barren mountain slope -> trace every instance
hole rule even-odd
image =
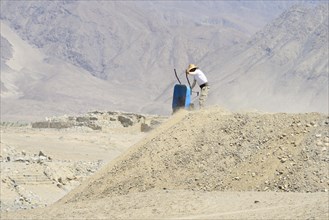
[[[207,51],[206,45],[215,48],[229,45],[244,38],[244,34],[249,35],[280,14],[285,8],[297,2],[259,2],[255,3],[231,2],[205,2],[201,1],[179,2],[147,2],[102,1],[98,2],[78,1],[60,1],[51,2],[27,1],[23,2],[1,1],[2,11],[2,20],[10,23],[13,28],[26,40],[44,51],[49,55],[68,60],[90,72],[97,77],[117,80],[131,78],[138,79],[127,68],[135,67],[139,74],[145,75],[145,70],[154,67],[163,67],[159,64],[154,63],[154,58],[161,60],[164,65],[185,64],[189,55],[192,60],[196,60]],[[193,13],[197,9],[198,17]],[[153,69],[159,74],[159,68]],[[132,59],[130,63],[122,61],[128,61]]]
[[[251,108],[271,112],[329,112],[328,93],[329,64],[328,60],[329,52],[328,22],[329,8],[327,3],[314,8],[295,6],[285,12],[255,35],[245,44],[241,44],[225,51],[225,55],[217,51],[204,58],[201,63],[209,70],[209,77],[212,84],[211,102],[216,102],[235,110]]]
[[[60,1],[46,2],[32,1],[20,2],[6,1],[2,3],[2,21],[9,25],[25,40],[38,48],[51,57],[55,57],[80,67],[97,77],[108,81],[112,84],[121,84],[123,88],[136,87],[140,89],[154,91],[158,94],[164,90],[173,79],[167,75],[177,65],[185,65],[190,59],[197,60],[207,52],[207,47],[221,47],[225,45],[231,45],[246,38],[248,34],[247,29],[238,28],[234,26],[243,27],[242,21],[236,25],[226,17],[226,23],[222,23],[223,18],[215,11],[208,7],[199,7],[199,12],[202,16],[192,16],[188,11],[202,3],[195,2],[191,5],[187,3],[152,4],[140,2],[108,1],[93,2],[83,1]],[[189,33],[193,27],[194,34]],[[151,91],[150,96],[154,98]],[[216,39],[220,37],[220,42]]]
[[[328,189],[329,180],[328,167],[328,150],[329,140],[328,125],[329,121],[328,116],[316,113],[304,114],[285,114],[229,113],[216,108],[177,115],[142,142],[136,145],[126,154],[107,166],[87,183],[78,188],[62,200],[68,202],[87,200],[144,191],[153,189],[162,190],[233,191],[272,191],[317,192]]]
[[[33,68],[21,65],[21,71],[14,70],[6,65],[8,59],[4,60],[1,66],[2,104],[7,107],[2,111],[4,120],[22,120],[22,114],[35,119],[38,115],[42,117],[73,112],[78,113],[85,111],[97,109],[108,109],[141,112],[166,113],[170,112],[170,105],[163,105],[163,99],[155,104],[155,100],[161,93],[166,93],[165,100],[170,100],[173,78],[172,71],[175,66],[185,66],[189,59],[199,59],[206,51],[206,47],[220,47],[226,44],[230,45],[247,37],[247,29],[242,30],[243,25],[222,17],[209,7],[201,7],[198,12],[204,16],[200,19],[187,12],[201,3],[195,2],[191,5],[184,3],[157,4],[140,2],[106,1],[95,2],[81,1],[48,1],[44,2],[36,1],[1,1],[1,19],[3,23],[8,25],[22,40],[36,51],[45,55],[44,59],[35,64]],[[35,53],[31,54],[29,50],[25,50],[21,56],[12,60],[29,64]],[[4,40],[12,40],[12,36],[7,36],[2,29],[1,34]],[[54,64],[40,70],[40,66],[45,66],[42,62]],[[17,45],[13,44],[4,51],[16,49]],[[83,76],[85,72],[96,77],[87,77]],[[191,28],[195,29],[196,34],[190,35]],[[75,71],[71,71],[72,67],[68,64],[75,64]],[[52,63],[52,59],[60,59],[60,62]],[[88,90],[94,94],[90,100]],[[75,72],[81,71],[81,79]],[[53,101],[61,104],[58,106],[54,105]],[[67,89],[71,84],[74,89]],[[14,55],[21,51],[14,51]],[[11,94],[11,99],[6,98]],[[217,41],[218,36],[221,40]]]
[[[5,24],[1,22],[1,35],[4,37],[1,42],[2,46],[1,51],[1,117],[2,121],[12,121],[19,120],[28,121],[39,120],[56,115],[84,113],[91,110],[111,109],[115,107],[123,109],[132,109],[132,103],[137,100],[129,94],[133,93],[145,94],[136,102],[148,103],[147,97],[144,92],[134,88],[124,89],[120,86],[111,85],[105,81],[92,76],[85,70],[66,62],[48,56],[39,49],[32,46],[18,36],[17,33]],[[135,108],[136,112],[139,110]]]
[[[184,2],[168,1],[163,2],[87,1],[1,1],[1,21],[8,26],[27,44],[39,53],[30,54],[28,49],[18,57],[17,45],[11,42],[13,36],[6,36],[1,29],[2,41],[1,90],[3,111],[1,116],[6,120],[24,120],[24,117],[36,119],[62,114],[83,113],[96,109],[106,109],[157,114],[170,114],[173,86],[176,81],[172,68],[176,68],[184,84],[184,70],[189,63],[197,63],[206,73],[212,86],[209,103],[224,106],[231,109],[256,108],[268,111],[326,111],[326,105],[321,105],[327,97],[326,82],[326,50],[327,24],[313,32],[313,27],[326,18],[322,13],[308,9],[304,10],[305,16],[295,16],[291,21],[289,11],[274,25],[269,26],[246,45],[244,43],[250,36],[296,2],[292,1],[260,1],[252,2],[217,1],[213,2],[195,1]],[[285,43],[286,35],[291,38],[298,37],[298,29],[307,34],[308,43],[298,41],[272,48],[279,41]],[[293,58],[300,51],[302,59],[293,60],[295,68],[279,63]],[[40,57],[35,55],[40,53],[44,55],[36,64],[33,60]],[[309,48],[314,42],[319,50]],[[12,64],[17,67],[17,63],[21,63],[19,71]],[[319,44],[318,38],[325,39]],[[233,44],[238,46],[230,49]],[[11,59],[8,55],[15,55]],[[7,38],[9,45],[5,43]]]

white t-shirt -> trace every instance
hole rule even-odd
[[[205,75],[200,69],[197,69],[193,72],[189,72],[189,74],[194,76],[194,78],[197,82],[199,86],[203,84],[208,82],[208,81]]]

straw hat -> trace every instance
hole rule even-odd
[[[188,69],[187,67],[187,72],[190,72],[191,69],[197,68],[199,67],[194,64],[189,64]]]

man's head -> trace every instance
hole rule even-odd
[[[189,65],[187,69],[188,74],[189,72],[193,72],[197,69],[199,68],[194,64],[189,64]]]

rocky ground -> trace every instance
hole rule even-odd
[[[81,183],[89,176],[93,174],[109,161],[118,156],[134,143],[141,139],[144,135],[162,122],[166,118],[158,116],[139,115],[130,113],[112,112],[92,112],[85,115],[77,116],[67,116],[48,118],[44,121],[36,122],[29,124],[2,123],[1,130],[1,152],[0,156],[1,170],[1,194],[0,205],[1,211],[9,211],[23,209],[31,209],[47,206],[55,202]]]
[[[84,186],[82,194],[70,194],[74,200],[79,200],[146,191],[150,189],[214,191],[265,191],[288,192],[327,192],[329,187],[328,163],[329,159],[328,151],[329,145],[329,120],[327,115],[315,113],[301,114],[284,114],[234,113],[224,112],[217,108],[185,114],[176,119],[179,115],[172,117],[173,124],[169,126],[163,125],[154,136],[151,135],[144,139],[144,143],[133,147],[120,160],[110,164],[89,183]]]
[[[97,172],[84,180],[81,185],[72,190],[59,201],[50,207],[24,212],[3,212],[4,218],[64,218],[68,216],[72,218],[130,218],[217,219],[221,218],[240,219],[327,219],[329,215],[328,209],[329,169],[329,116],[317,113],[291,114],[281,113],[274,114],[242,112],[234,113],[215,107],[206,109],[192,112],[182,111],[175,114],[155,129],[143,136],[139,142],[105,165]]]

